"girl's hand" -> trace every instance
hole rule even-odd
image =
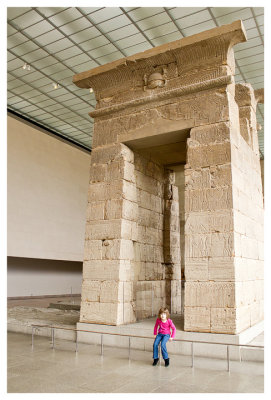
[[[173,338],[170,338],[169,340],[170,342],[173,341]]]

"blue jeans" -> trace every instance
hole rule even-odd
[[[166,344],[170,337],[170,334],[161,334],[159,332],[155,339],[153,346],[153,357],[154,359],[158,359],[158,347],[160,342],[161,342],[161,346],[162,356],[164,360],[168,359],[168,355],[167,351]]]

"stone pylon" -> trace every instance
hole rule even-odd
[[[185,330],[205,332],[237,333],[261,320],[263,306],[262,293],[263,271],[262,249],[263,235],[263,209],[255,111],[257,100],[251,87],[234,85],[235,62],[233,48],[234,44],[247,40],[241,20],[232,23],[143,52],[79,74],[74,77],[74,83],[81,88],[93,88],[97,102],[96,109],[89,114],[94,118],[94,128],[84,256],[82,298],[80,321],[116,325],[130,322],[155,314],[162,305],[174,304],[175,312],[179,312],[178,288],[180,277],[180,238],[174,243],[174,238],[180,231],[173,210],[177,197],[170,197],[169,189],[175,191],[168,165],[177,161],[185,164],[185,299],[184,310]],[[172,160],[170,151],[165,159],[163,151],[172,148]]]

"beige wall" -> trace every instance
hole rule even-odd
[[[28,258],[8,257],[7,297],[41,296],[49,295],[80,294],[81,292],[82,274],[82,262],[71,261],[45,260]]]
[[[60,260],[83,261],[83,253],[89,172],[90,154],[49,135],[15,117],[8,116],[7,177],[8,181],[7,194],[7,206],[8,210],[7,217],[8,232],[7,243],[7,256]]]

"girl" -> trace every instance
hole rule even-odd
[[[155,340],[153,346],[153,365],[156,366],[159,360],[158,355],[158,346],[161,341],[161,345],[162,355],[165,362],[165,367],[169,367],[169,360],[166,346],[167,340],[172,341],[175,336],[176,328],[171,319],[169,319],[169,312],[167,308],[161,308],[158,313],[158,317],[155,324],[154,329]],[[158,336],[157,333],[157,329],[159,325]],[[170,328],[172,331],[171,333]]]

